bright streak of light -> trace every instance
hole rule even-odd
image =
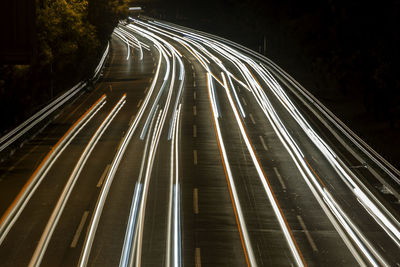
[[[25,121],[17,127],[5,135],[0,138],[0,152],[2,151],[36,125],[45,119],[49,115],[65,103],[85,87],[86,83],[80,82],[72,88],[59,97]]]
[[[214,101],[212,97],[213,85],[211,81],[211,75],[207,72],[207,84],[210,102],[211,104],[214,123],[215,128],[218,141],[227,178],[228,178],[229,186],[231,189],[231,195],[233,199],[234,205],[236,212],[238,221],[238,225],[244,242],[244,246],[246,258],[249,262],[251,266],[257,266],[252,247],[250,241],[248,233],[240,203],[230,166],[224,143],[221,132],[217,114],[215,104],[212,103]]]
[[[360,189],[361,188],[355,187],[354,192],[363,205],[371,212],[375,219],[385,230],[392,239],[396,242],[397,246],[399,246],[400,248],[399,238],[400,240],[400,233],[398,229],[388,220],[376,206]]]
[[[136,183],[133,197],[132,202],[130,213],[128,221],[128,225],[126,231],[124,242],[123,251],[121,255],[119,267],[125,267],[130,266],[131,253],[133,242],[134,232],[137,219],[138,208],[139,204],[139,198],[141,194],[142,187],[142,183]]]
[[[122,34],[120,32],[117,27],[116,29],[115,27],[114,32],[114,34],[124,41],[126,42],[127,46],[127,55],[126,60],[129,60],[130,54],[130,44],[127,38]]]
[[[102,67],[108,54],[109,50],[109,43],[108,41],[107,46],[105,52],[104,52],[102,57],[98,65],[95,70],[93,78],[94,78],[99,74]]]
[[[114,158],[108,175],[104,184],[97,204],[95,209],[84,245],[82,253],[79,262],[79,266],[83,267],[87,265],[90,253],[97,227],[102,211],[107,194],[121,159],[126,150],[126,148],[136,129],[142,117],[147,106],[157,81],[161,65],[162,55],[159,49],[159,60],[156,72],[151,86],[149,92],[146,97],[141,106],[139,111],[134,120],[123,139],[122,143],[117,153]]]
[[[119,27],[121,28],[116,28],[115,31],[124,36],[130,41],[129,43],[133,46],[139,49],[140,54],[139,59],[139,60],[143,60],[143,51],[142,47],[143,47],[147,50],[150,51],[149,46],[139,41],[134,35],[127,31],[122,28],[122,26]]]
[[[60,218],[76,182],[84,166],[95,146],[107,128],[118,113],[121,108],[125,104],[126,94],[118,101],[118,102],[103,121],[94,134],[85,148],[74,169],[69,178],[57,203],[44,230],[37,246],[29,264],[29,266],[40,266],[41,262],[51,238]]]
[[[145,208],[147,200],[148,191],[153,164],[159,140],[161,133],[161,129],[163,128],[163,124],[162,120],[163,110],[160,110],[158,115],[151,140],[151,144],[149,152],[148,161],[144,178],[144,183],[143,192],[140,203],[138,225],[138,230],[136,252],[136,265],[141,267],[142,245],[143,233],[145,213]]]
[[[44,178],[58,158],[69,144],[75,137],[94,116],[101,108],[105,103],[106,96],[103,95],[78,119],[57,143],[53,147],[43,160],[27,182],[26,183],[23,188],[6,211],[0,220],[1,224],[0,229],[0,244],[2,243],[16,221],[41,183]]]
[[[250,141],[235,105],[231,94],[230,94],[226,78],[224,74],[225,73],[221,73],[225,84],[224,88],[233,112],[234,112],[235,118],[240,130],[242,137],[244,140],[258,174],[261,182],[272,206],[279,223],[289,246],[298,266],[305,266],[305,262],[303,257],[299,249],[287,222],[279,205],[266,176],[262,168],[254,150],[253,146]]]

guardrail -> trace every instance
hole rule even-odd
[[[39,124],[52,114],[53,112],[59,108],[73,97],[84,88],[87,86],[87,82],[83,82],[81,81],[73,87],[54,100],[46,106],[37,112],[18,126],[0,138],[0,155],[5,153],[5,150],[31,130],[33,128]],[[109,52],[109,42],[106,48],[101,59],[94,72],[92,80],[98,79],[106,58]]]

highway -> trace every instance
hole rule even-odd
[[[286,266],[400,266],[400,173],[356,135],[288,74],[268,58],[223,38],[166,22],[141,17],[122,22],[116,27],[102,60],[95,72],[101,76],[92,91],[80,89],[64,95],[41,113],[0,139],[0,152],[15,142],[23,144],[6,160],[0,163],[0,266]]]

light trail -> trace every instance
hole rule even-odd
[[[173,117],[172,128],[171,156],[170,169],[170,181],[168,213],[167,241],[166,246],[166,265],[167,267],[171,266],[171,247],[173,248],[172,251],[173,260],[172,261],[174,267],[181,266],[181,256],[180,223],[180,213],[179,170],[179,134],[181,107],[181,105],[179,105],[178,109],[175,110],[176,116]],[[171,244],[171,236],[173,232],[173,240]]]
[[[218,142],[221,156],[223,163],[228,184],[229,187],[237,222],[242,243],[245,254],[246,261],[249,266],[257,266],[257,264],[249,237],[248,232],[244,218],[236,188],[233,177],[225,147],[221,132],[215,105],[213,103],[212,93],[213,89],[212,88],[211,75],[207,72],[207,86],[211,109],[212,111],[214,124]]]
[[[135,262],[136,266],[140,266],[141,262],[143,231],[143,223],[145,216],[145,210],[153,163],[162,131],[171,102],[172,94],[174,91],[177,68],[177,62],[180,68],[178,79],[180,81],[173,110],[168,137],[171,139],[171,133],[176,133],[176,129],[178,121],[180,106],[178,107],[181,97],[183,89],[184,75],[185,73],[183,63],[181,59],[182,56],[172,45],[162,38],[144,29],[129,24],[131,30],[132,30],[153,42],[156,47],[160,50],[167,67],[163,82],[150,111],[140,136],[142,141],[151,127],[151,121],[153,121],[162,96],[166,90],[169,82],[168,94],[163,110],[160,110],[152,137],[143,184],[143,193],[139,201],[140,205],[138,212],[137,228],[134,238],[135,253],[136,257]],[[180,265],[180,246],[176,236],[181,236],[177,231],[180,227],[176,226],[181,221],[177,219],[180,212],[177,211],[179,203],[177,200],[177,194],[179,194],[179,185],[174,185],[170,191],[170,197],[172,197],[174,207],[172,210],[172,200],[170,203],[171,207],[170,212],[174,213],[173,228],[173,262],[174,266]],[[167,257],[166,265],[170,265],[170,244],[168,244],[166,253]],[[167,232],[167,240],[171,239],[170,226]],[[176,144],[176,138],[174,134],[172,143]],[[172,68],[170,61],[169,57],[172,57]],[[175,159],[173,154],[171,160]],[[173,216],[170,213],[170,218]]]
[[[135,191],[132,200],[131,208],[125,235],[124,243],[119,266],[122,267],[133,266],[134,260],[135,260],[134,253],[136,250],[138,232],[137,221],[141,196],[143,187],[143,183],[142,179],[148,151],[149,147],[150,135],[149,133],[146,138],[146,141],[139,174],[138,180],[135,187]],[[154,116],[150,124],[150,129],[152,129],[154,122]]]
[[[299,266],[304,266],[304,260],[299,252],[294,240],[291,234],[285,221],[282,216],[283,216],[279,211],[279,208],[273,210],[275,210],[276,214],[279,213],[281,220],[278,216],[278,220],[282,226],[284,233],[287,238],[288,243],[291,248],[293,254]],[[217,120],[220,115],[220,110],[215,90],[213,84],[213,80],[209,78],[210,77],[216,77],[209,72],[208,77],[208,89],[209,87],[210,105],[212,106],[213,114],[216,114]],[[244,246],[246,257],[246,259],[250,258],[249,260],[251,265],[257,265],[253,255],[248,256],[247,253],[248,248],[251,248],[251,246],[248,240],[247,230],[244,231],[247,233],[244,233],[242,239],[245,243]],[[238,216],[238,224],[242,229],[244,224],[244,220],[241,214],[241,210],[239,207]],[[270,198],[274,199],[272,191],[265,189]],[[216,78],[217,81],[226,87],[226,79],[224,84]],[[266,177],[262,172],[263,181],[266,183]],[[225,146],[221,145],[222,149],[222,155],[227,153],[224,153],[224,147]],[[226,173],[231,173],[228,162],[227,164],[229,171]],[[234,191],[233,195],[237,194],[235,189],[231,191]],[[256,166],[261,167],[257,161]],[[215,127],[219,130],[219,124]],[[218,59],[216,61],[222,65]],[[272,202],[276,204],[276,199]],[[192,53],[196,56],[197,53]],[[212,54],[208,53],[209,57]],[[236,199],[235,203],[239,202]],[[227,158],[223,159],[227,161]],[[267,184],[266,188],[269,188]],[[252,248],[250,253],[252,254]],[[217,58],[213,57],[214,60]],[[208,71],[210,69],[207,67]],[[204,48],[201,49],[204,51]],[[233,182],[233,179],[230,180]],[[260,169],[257,170],[260,171]],[[235,198],[238,199],[238,197]]]
[[[97,143],[105,131],[125,103],[126,99],[126,94],[124,94],[98,128],[90,140],[74,168],[65,186],[45,228],[40,239],[38,244],[28,266],[40,266],[43,257],[45,253],[54,231],[56,227],[72,191],[81,172],[84,167],[86,162]]]
[[[94,212],[88,229],[88,233],[84,243],[83,249],[80,257],[79,264],[80,267],[86,266],[88,262],[91,250],[98,224],[108,192],[117,169],[122,157],[126,150],[126,148],[132,137],[146,109],[154,90],[159,74],[161,65],[162,55],[161,49],[159,52],[159,59],[157,69],[152,83],[150,87],[149,91],[144,100],[135,118],[124,137],[120,147],[119,148],[117,153],[114,158],[107,177],[100,193],[99,200],[97,204]]]
[[[55,144],[42,161],[38,167],[25,184],[22,189],[3,215],[0,220],[0,244],[1,244],[14,224],[45,177],[48,172],[61,154],[69,144],[75,137],[94,116],[101,108],[105,103],[106,96],[103,95],[76,121],[56,144]]]
[[[109,43],[108,41],[107,46],[103,54],[101,59],[94,72],[93,79],[97,77],[99,75],[102,68],[104,64],[106,58],[107,58],[109,51]]]
[[[229,90],[228,84],[224,73],[221,73],[225,84],[224,89],[235,117],[236,121],[246,145],[258,174],[261,181],[274,211],[285,237],[298,266],[305,266],[306,264],[303,256],[299,248],[291,230],[280,207],[278,202],[262,167],[257,156],[253,146],[244,127],[243,121],[241,119],[238,111],[235,105],[234,100]]]
[[[300,256],[299,251],[292,236],[287,224],[282,216],[284,215],[281,213],[278,205],[276,205],[276,198],[275,200],[273,194],[270,190],[269,186],[264,184],[267,193],[270,199],[272,206],[275,202],[275,213],[280,215],[278,218],[288,242],[294,256],[299,266],[304,266],[304,259]],[[249,262],[253,267],[256,263],[248,238],[247,230],[243,230],[243,225],[245,228],[244,220],[240,206],[238,210],[237,206],[236,208],[239,220],[238,224],[244,233],[244,247],[246,255],[250,262]],[[208,84],[210,100],[210,105],[212,106],[212,110],[216,117],[214,120],[218,119],[220,113],[215,90],[210,77],[215,76],[208,72]],[[262,181],[267,184],[266,178],[257,160],[255,164],[259,173],[261,172]],[[224,162],[227,166],[227,171],[229,177],[229,173],[231,173],[227,157],[223,157]],[[233,198],[235,203],[238,203],[238,196],[235,197],[236,193],[234,185],[232,191],[234,196]],[[223,143],[219,146],[221,147],[222,155],[226,154]],[[217,131],[218,133],[219,125],[218,121],[215,121]],[[225,77],[223,86],[226,88],[227,84]],[[233,183],[233,178],[230,176],[231,184]],[[246,252],[250,249],[250,253]],[[217,78],[216,80],[221,83]],[[239,115],[236,112],[235,115]],[[254,156],[254,153],[251,155]],[[250,254],[249,256],[246,254]]]
[[[5,135],[0,138],[0,152],[7,148],[10,145],[47,117],[53,112],[60,107],[74,96],[83,89],[87,84],[80,82],[72,88],[56,99],[48,105],[36,113],[31,117]]]
[[[121,39],[125,41],[127,45],[127,55],[126,60],[129,60],[130,56],[130,45],[131,45],[127,38],[123,35],[119,33],[118,29],[117,28],[114,30],[114,34],[120,38]]]

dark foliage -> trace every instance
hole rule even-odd
[[[126,15],[128,10],[127,0],[73,0],[69,1],[61,0],[42,1],[36,0],[37,56],[30,65],[23,66],[13,65],[0,66],[0,108],[1,120],[0,132],[8,129],[21,122],[56,96],[79,81],[91,76],[94,68],[98,61],[104,47],[119,19]]]

